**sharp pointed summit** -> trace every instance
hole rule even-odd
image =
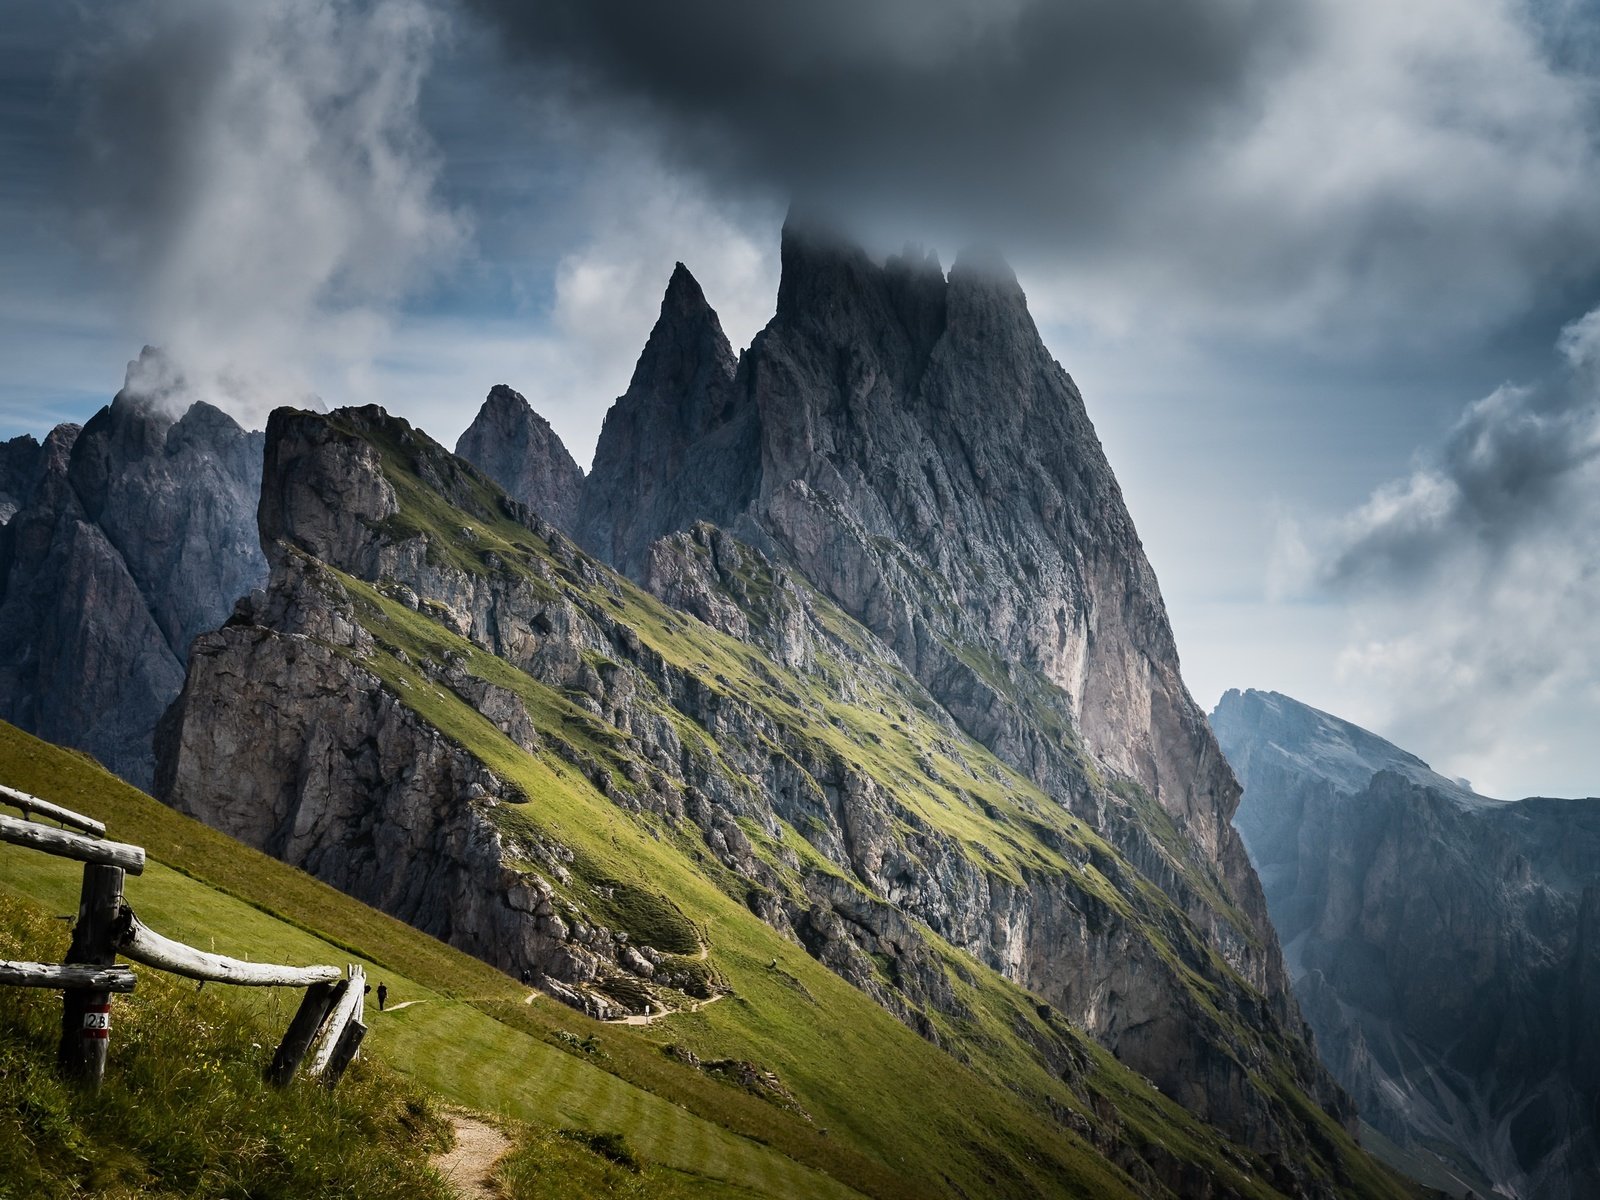
[[[455,453],[473,463],[497,482],[510,496],[533,509],[558,528],[570,532],[574,526],[584,474],[548,421],[534,411],[524,397],[503,383],[492,388],[474,421],[456,442]]]
[[[639,358],[628,389],[607,414],[579,508],[576,538],[608,562],[635,573],[643,569],[649,545],[662,535],[687,527],[713,511],[716,519],[731,516],[748,500],[758,463],[749,412],[738,407],[734,385],[737,363],[720,321],[691,272],[680,262],[669,280],[658,319]]]

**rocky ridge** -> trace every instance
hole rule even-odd
[[[879,267],[856,249],[793,219],[785,229],[777,313],[736,366],[713,313],[680,267],[631,386],[609,416],[585,490],[577,539],[605,560],[640,579],[655,538],[705,519],[791,567],[880,638],[967,732],[1118,841],[1208,931],[1230,963],[1270,997],[1288,997],[1258,886],[1230,822],[1238,791],[1200,710],[1185,691],[1159,590],[1075,385],[1043,346],[1013,276],[994,259],[969,255],[946,276],[933,258],[910,252]],[[1085,761],[1127,785],[1120,791],[1091,786]],[[1149,831],[1170,818],[1182,835],[1161,841]]]
[[[260,485],[261,434],[246,433],[216,407],[196,402],[179,417],[168,411],[173,382],[158,352],[146,348],[117,397],[83,426],[59,425],[34,452],[14,441],[0,466],[0,489],[18,506],[0,533],[0,717],[43,737],[86,750],[129,781],[149,787],[153,772],[152,732],[163,710],[179,694],[189,642],[224,619],[236,598],[264,580],[265,565],[251,519]],[[152,379],[166,379],[166,386],[141,386]]]
[[[1210,719],[1246,790],[1236,820],[1260,872],[1268,902],[1323,1060],[1356,1099],[1364,1118],[1405,1149],[1440,1158],[1462,1187],[1522,1199],[1578,1200],[1600,1179],[1600,1046],[1591,1019],[1600,1002],[1600,800],[1527,799],[1512,803],[1488,800],[1365,730],[1275,693],[1229,691]]]
[[[558,528],[569,532],[574,528],[584,474],[546,420],[534,411],[523,396],[504,384],[493,387],[473,422],[458,440],[454,452],[477,466],[504,489],[508,495],[532,509]]]
[[[1344,1153],[1325,1128],[1294,1114],[1301,1086],[1339,1103],[1292,1025],[1209,945],[1202,929],[1079,817],[966,735],[884,644],[796,573],[707,524],[653,545],[646,573],[679,612],[624,583],[464,463],[377,409],[320,415],[279,411],[270,422],[259,526],[273,571],[268,588],[195,646],[185,690],[162,729],[160,791],[169,802],[462,945],[597,1015],[636,1011],[716,988],[717,952],[675,906],[650,903],[640,883],[595,866],[605,847],[582,844],[604,820],[658,831],[702,877],[934,1042],[968,1055],[960,1029],[978,1016],[969,993],[977,964],[1028,984],[1051,1016],[1030,1038],[1032,1061],[1060,1082],[1084,1079],[1088,1061],[1071,1021],[1243,1143],[1280,1190],[1325,1195]],[[1091,1122],[1084,1130],[1157,1185],[1184,1192],[1195,1165]],[[551,824],[570,787],[585,794],[585,833]],[[402,879],[388,865],[399,860],[426,865]],[[950,946],[974,965],[952,968]]]
[[[1199,708],[1184,689],[1161,595],[1076,386],[1045,349],[1011,272],[989,255],[966,255],[946,276],[934,258],[910,251],[881,266],[800,217],[784,228],[778,312],[736,364],[704,297],[679,268],[632,383],[607,420],[585,488],[578,537],[587,548],[640,580],[648,578],[649,543],[666,532],[708,520],[795,571],[883,641],[958,726],[1096,829],[1185,910],[1231,966],[1267,997],[1283,1022],[1297,1019],[1258,883],[1230,821],[1239,791]]]

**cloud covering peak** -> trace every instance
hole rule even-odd
[[[359,372],[382,346],[391,313],[410,288],[460,249],[464,227],[436,194],[438,159],[418,119],[418,92],[441,27],[437,13],[419,0],[363,5],[341,0],[134,0],[105,15],[104,29],[75,66],[82,99],[81,216],[92,243],[118,270],[131,315],[192,377],[253,379],[255,390],[289,399],[305,389],[312,367]]]
[[[689,0],[668,7],[636,0],[466,0],[496,26],[530,82],[600,128],[648,129],[672,165],[692,171],[724,195],[768,191],[817,197],[873,221],[997,238],[1035,269],[1071,272],[1053,301],[1065,314],[1095,320],[1164,318],[1180,323],[1382,338],[1404,328],[1497,320],[1545,285],[1600,267],[1600,211],[1590,202],[1600,180],[1595,91],[1585,66],[1594,30],[1562,7],[1505,0],[1201,0],[1176,6],[1147,0],[908,0],[749,4],[731,0]]]

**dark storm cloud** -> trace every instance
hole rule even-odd
[[[1590,200],[1600,182],[1592,77],[1593,19],[1505,0],[1279,0],[1200,0],[1177,5],[1148,0],[924,0],[647,3],[643,0],[464,0],[495,25],[533,87],[565,99],[598,136],[620,126],[649,130],[669,161],[689,168],[725,194],[753,190],[820,197],[847,214],[1003,240],[1015,257],[1035,263],[1078,315],[1162,307],[1179,323],[1235,322],[1259,332],[1361,326],[1382,336],[1503,316],[1551,281],[1600,268],[1600,213]]]
[[[1155,173],[1170,157],[1200,145],[1213,124],[1252,102],[1252,84],[1299,30],[1303,13],[1293,4],[1240,0],[1174,5],[1157,0],[1060,4],[1017,0],[891,0],[879,3],[826,0],[803,4],[707,0],[667,5],[640,0],[525,4],[472,0],[473,6],[500,23],[517,48],[553,73],[568,95],[584,103],[627,110],[659,126],[677,155],[726,182],[753,182],[846,200],[875,195],[915,209],[981,210],[988,220],[1106,220],[1117,196]]]
[[[1467,408],[1441,446],[1426,455],[1409,476],[1382,488],[1337,527],[1316,568],[1319,585],[1338,590],[1410,588],[1442,574],[1454,587],[1465,563],[1475,564],[1477,574],[1499,574],[1508,560],[1534,543],[1549,543],[1554,554],[1592,558],[1590,574],[1600,574],[1600,544],[1591,524],[1600,506],[1600,315],[1599,310],[1566,327],[1560,340],[1566,365],[1558,376],[1537,386],[1504,386]]]

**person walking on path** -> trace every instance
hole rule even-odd
[[[380,982],[377,989],[377,993],[378,1005],[380,1012],[384,1011],[388,990],[385,983]]]

